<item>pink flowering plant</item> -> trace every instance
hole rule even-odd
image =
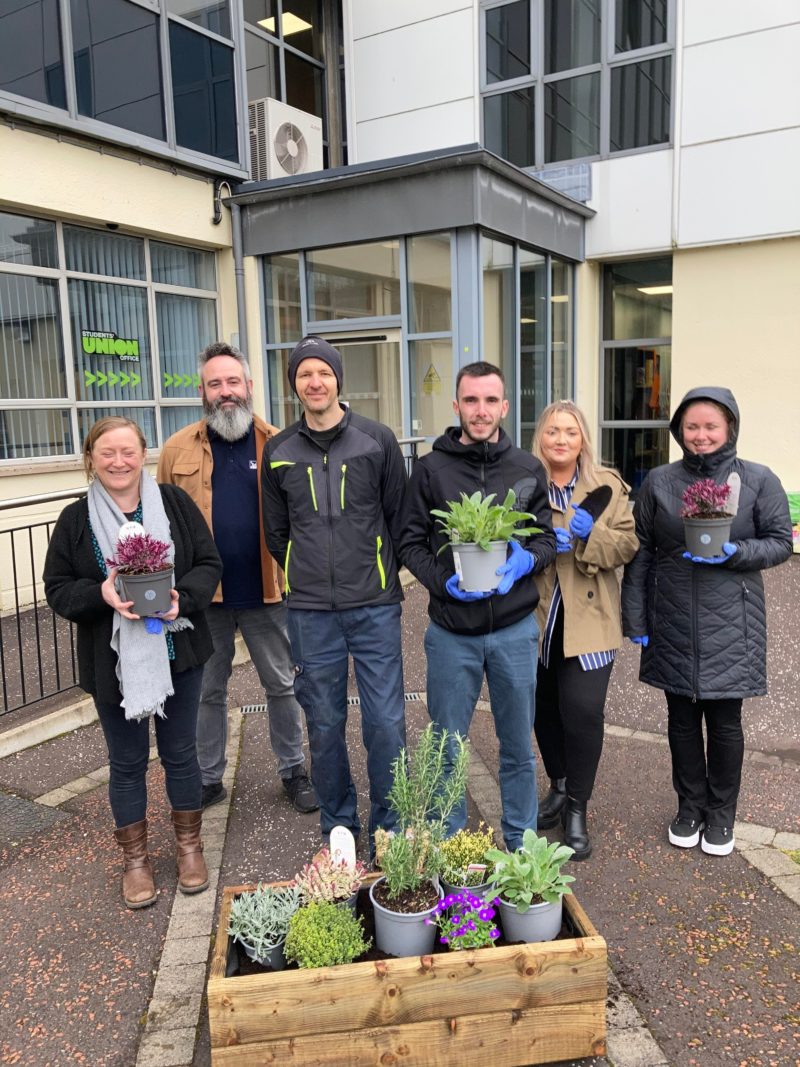
[[[355,866],[351,866],[344,861],[335,861],[327,847],[323,847],[314,857],[310,863],[305,864],[301,871],[296,874],[292,884],[301,892],[306,902],[338,902],[348,900],[361,886],[367,871],[365,865],[357,860]]]
[[[108,565],[117,569],[122,575],[150,574],[171,569],[172,565],[166,558],[171,545],[156,539],[147,532],[122,538],[117,543],[115,556],[106,560]]]
[[[699,519],[710,519],[726,517],[731,517],[726,507],[731,490],[731,486],[727,483],[717,484],[710,477],[692,483],[682,494],[683,507],[680,514],[682,518]]]
[[[424,920],[427,925],[438,925],[440,932],[439,942],[447,945],[450,950],[458,950],[480,948],[492,945],[500,936],[500,932],[494,921],[496,900],[489,903],[465,889],[460,892],[445,896],[433,910],[432,915]]]

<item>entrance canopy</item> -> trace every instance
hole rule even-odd
[[[248,182],[237,186],[232,199],[242,207],[244,255],[254,256],[382,239],[389,236],[474,226],[577,262],[584,259],[584,220],[595,212],[476,145],[471,145],[338,168],[266,182]]]

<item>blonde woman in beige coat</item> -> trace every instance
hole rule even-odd
[[[603,744],[605,698],[616,653],[622,642],[619,584],[614,569],[631,561],[639,548],[626,485],[616,471],[596,466],[586,420],[579,408],[570,401],[559,401],[545,408],[537,424],[532,449],[547,470],[551,508],[558,549],[556,561],[535,577],[540,596],[537,612],[540,635],[535,732],[551,788],[539,807],[538,827],[544,829],[563,821],[565,843],[574,849],[573,860],[588,859],[592,849],[587,827],[587,805],[592,793]]]

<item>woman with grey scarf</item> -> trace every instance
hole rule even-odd
[[[123,852],[123,898],[127,908],[143,908],[155,902],[157,895],[147,847],[147,774],[150,740],[149,721],[153,718],[159,756],[163,765],[177,847],[178,887],[182,893],[198,893],[209,886],[201,839],[201,778],[196,750],[195,733],[203,665],[213,650],[205,613],[221,578],[222,566],[206,522],[189,496],[175,486],[158,486],[145,468],[147,443],[138,424],[122,417],[98,419],[87,434],[82,453],[90,484],[87,497],[65,507],[54,528],[45,562],[44,579],[46,599],[56,613],[76,624],[79,685],[93,696],[109,751],[110,774],[109,797],[116,826],[115,838]],[[121,526],[138,522],[150,536],[169,545],[168,560],[175,570],[170,610],[148,620],[134,614],[118,590],[117,569],[108,563],[116,554]]]

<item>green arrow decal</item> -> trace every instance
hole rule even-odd
[[[164,375],[164,387],[171,387],[173,384],[173,380],[172,375],[165,372]]]
[[[129,375],[123,372],[120,372],[119,378],[121,386],[126,386],[130,384],[130,379]]]
[[[92,373],[87,370],[84,371],[85,379],[85,386],[88,387],[92,385],[96,382],[96,376]]]
[[[193,386],[198,387],[200,386],[200,377],[197,373],[192,376],[192,382]]]
[[[119,378],[117,374],[111,371],[108,375],[108,381],[109,385],[114,386],[118,384]]]
[[[108,383],[108,378],[106,374],[98,371],[96,376],[97,380],[97,384],[100,386],[104,386]]]
[[[134,388],[139,385],[141,380],[140,376],[132,372],[130,376],[131,380],[131,384]]]

